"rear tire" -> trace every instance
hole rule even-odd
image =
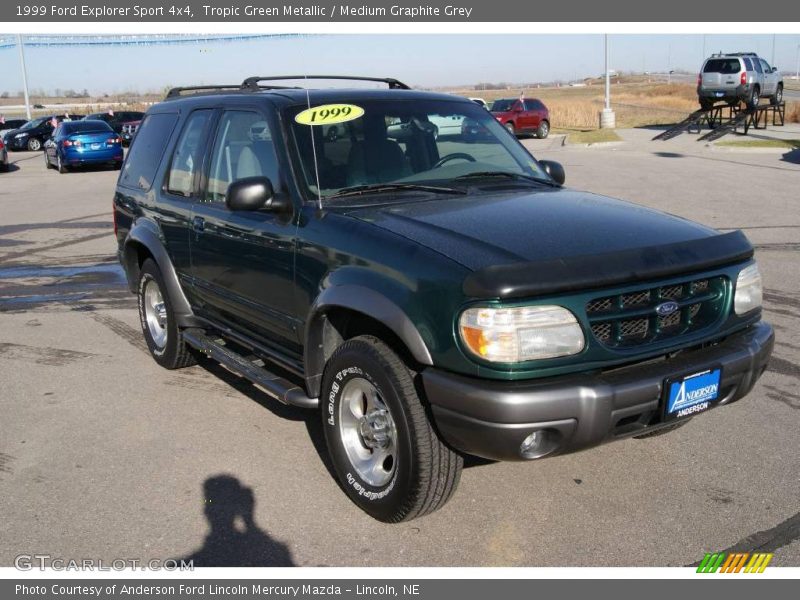
[[[753,86],[749,97],[747,101],[747,105],[749,109],[753,109],[757,107],[759,103],[760,91],[758,86]]]
[[[363,510],[378,520],[394,523],[411,520],[441,508],[456,491],[464,459],[440,440],[428,417],[426,409],[416,390],[412,373],[399,357],[379,339],[371,336],[360,336],[347,341],[335,350],[325,369],[321,389],[323,427],[329,452],[341,486],[350,499]]]
[[[714,102],[706,99],[700,99],[699,103],[702,110],[707,111],[711,110],[714,104]]]
[[[186,344],[178,327],[173,308],[160,269],[152,259],[146,259],[142,265],[137,291],[140,322],[148,349],[155,361],[163,367],[169,369],[183,368],[195,364],[195,358]]]
[[[536,131],[536,137],[540,139],[545,139],[549,135],[550,127],[548,121],[542,121]]]

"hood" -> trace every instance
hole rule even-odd
[[[633,249],[678,243],[718,235],[715,230],[684,219],[630,203],[594,194],[565,189],[548,190],[438,198],[434,201],[398,204],[346,211],[352,216],[412,240],[450,258],[471,270],[523,262],[537,262],[619,252]]]

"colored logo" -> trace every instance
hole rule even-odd
[[[667,316],[675,312],[679,309],[678,303],[674,301],[667,301],[656,306],[655,310],[658,315],[663,316]]]
[[[773,557],[773,553],[706,553],[704,558],[701,562],[697,569],[696,573],[763,573]]]

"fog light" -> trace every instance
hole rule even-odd
[[[553,451],[557,446],[559,436],[558,432],[546,429],[535,431],[528,435],[521,444],[519,451],[521,456],[526,459],[533,459],[541,457]]]

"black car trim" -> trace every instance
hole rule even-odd
[[[598,282],[603,282],[603,287],[650,280],[691,273],[748,260],[754,255],[753,247],[741,230],[728,233],[684,242],[600,254],[486,267],[471,274],[463,282],[463,291],[466,296],[476,298],[496,298],[505,299],[536,296],[596,288]]]
[[[324,355],[324,345],[326,313],[331,308],[342,308],[363,314],[382,323],[398,336],[416,361],[423,365],[429,366],[433,365],[432,357],[419,331],[405,312],[390,300],[373,290],[359,285],[344,284],[329,287],[321,292],[310,309],[304,336],[304,358],[306,381],[309,395],[316,397],[326,359]]]
[[[173,309],[179,326],[195,326],[196,322],[191,306],[180,285],[177,274],[167,252],[159,238],[158,226],[146,219],[139,219],[134,223],[124,243],[121,258],[124,265],[130,290],[136,294],[138,285],[139,267],[134,244],[140,244],[148,251],[159,268]]]

